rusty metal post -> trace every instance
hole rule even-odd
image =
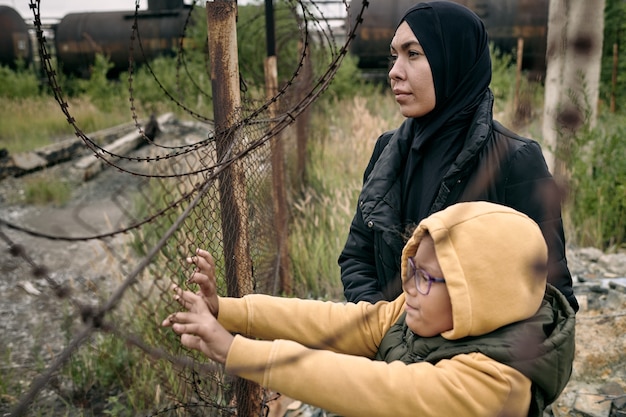
[[[211,77],[214,106],[215,135],[218,160],[222,160],[236,150],[240,133],[236,128],[241,106],[237,49],[236,20],[237,5],[235,0],[216,0],[206,3],[208,26],[208,37],[210,56]],[[239,297],[251,292],[252,272],[252,263],[250,257],[247,221],[247,206],[245,180],[245,174],[240,163],[235,162],[219,176],[219,184],[227,286],[229,296]]]
[[[292,295],[293,291],[288,244],[288,215],[285,179],[285,153],[281,134],[280,133],[271,138],[272,191],[273,214],[276,236],[279,292],[284,295]],[[271,100],[278,92],[277,57],[275,51],[274,16],[273,0],[265,0],[266,34],[267,52],[264,67],[267,100]],[[278,104],[275,100],[269,107],[269,114],[272,119],[276,116]]]
[[[239,85],[239,72],[236,23],[237,17],[237,0],[214,0],[206,3],[211,74],[214,113],[216,146],[218,160],[222,161],[236,150],[240,133],[236,127],[240,116],[241,104]],[[219,175],[219,184],[226,280],[228,296],[239,297],[252,292],[252,262],[249,249],[248,208],[244,169],[241,162],[237,161]],[[237,416],[259,415],[261,394],[258,385],[240,378],[235,378],[234,387],[237,403]]]

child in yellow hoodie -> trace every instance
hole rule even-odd
[[[237,298],[218,297],[216,293],[215,265],[210,253],[200,249],[187,261],[197,266],[189,281],[199,285],[199,291],[193,293],[174,286],[175,298],[186,311],[172,314],[163,321],[163,326],[172,326],[184,346],[201,351],[214,361],[224,364],[226,371],[258,383],[264,387],[343,416],[541,416],[544,408],[556,399],[569,380],[574,354],[575,313],[563,295],[547,282],[547,248],[539,227],[529,217],[508,207],[486,202],[458,203],[432,215],[420,222],[402,252],[402,294],[393,301],[346,303],[276,297],[258,294]]]

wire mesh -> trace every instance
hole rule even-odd
[[[0,219],[0,236],[12,255],[9,268],[46,283],[46,309],[57,311],[64,321],[59,332],[41,333],[42,345],[55,346],[43,355],[38,375],[30,383],[11,411],[11,415],[26,415],[31,407],[42,405],[53,391],[67,403],[54,405],[57,412],[72,403],[90,408],[95,415],[103,411],[93,404],[102,403],[107,395],[106,376],[99,374],[83,355],[97,351],[98,361],[109,363],[104,368],[118,377],[135,372],[151,372],[151,397],[145,399],[144,415],[189,415],[242,416],[265,415],[267,402],[272,395],[245,381],[226,375],[222,369],[198,354],[184,349],[174,334],[159,327],[164,316],[178,309],[168,292],[172,282],[183,286],[191,271],[183,260],[199,246],[215,255],[220,295],[241,295],[252,292],[274,294],[280,291],[277,229],[274,225],[271,140],[289,142],[291,136],[281,135],[326,89],[347,52],[347,46],[356,28],[337,27],[324,17],[324,5],[311,0],[277,2],[283,12],[276,25],[293,25],[294,17],[299,31],[277,39],[279,50],[289,37],[298,37],[297,64],[272,98],[253,93],[261,88],[262,74],[241,80],[242,107],[236,124],[221,132],[215,130],[212,115],[199,113],[182,91],[192,84],[196,97],[212,100],[210,89],[197,82],[198,75],[189,71],[184,39],[192,21],[187,18],[177,53],[177,92],[160,83],[158,74],[146,63],[163,95],[197,121],[192,127],[162,123],[154,131],[154,124],[145,124],[135,108],[137,88],[133,83],[136,56],[143,53],[138,0],[135,4],[135,13],[129,41],[129,101],[135,127],[146,146],[131,154],[115,153],[83,132],[67,103],[52,62],[53,55],[41,24],[40,0],[30,0],[42,65],[61,111],[98,164],[109,167],[97,175],[109,177],[105,184],[116,184],[109,189],[96,189],[75,207],[71,218],[61,225],[48,222],[36,225],[21,223],[19,219]],[[231,260],[250,268],[247,278],[239,282],[229,282],[223,272],[229,268],[224,242],[242,243],[249,258]],[[42,242],[57,242],[56,250],[75,253],[76,265],[59,265],[53,252],[40,257]],[[122,344],[128,352],[121,362],[102,346],[113,347]],[[237,224],[224,224],[225,211],[235,208]],[[227,136],[230,148],[218,153],[216,138]],[[148,359],[154,366],[133,369],[133,364]],[[205,50],[206,75],[210,73],[210,51]],[[71,383],[60,377],[62,369],[73,376]],[[339,0],[336,5],[346,11],[350,4]],[[243,32],[240,39],[260,36]],[[240,188],[228,186],[234,177]],[[41,326],[45,328],[47,317],[41,316]],[[105,210],[109,217],[97,217]],[[18,350],[7,341],[7,348]]]

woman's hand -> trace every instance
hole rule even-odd
[[[181,338],[181,343],[186,347],[200,351],[212,360],[224,364],[234,337],[218,323],[209,306],[202,295],[183,290],[177,286],[173,286],[174,298],[187,311],[171,314],[162,322],[162,326],[171,327]]]
[[[199,285],[199,291],[196,293],[201,297],[208,307],[211,313],[214,317],[218,317],[219,307],[219,303],[217,293],[215,271],[215,261],[209,252],[199,248],[195,250],[197,255],[186,258],[187,263],[196,265],[196,267],[193,273],[186,283],[195,283]]]

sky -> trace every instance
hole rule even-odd
[[[135,0],[92,0],[88,1],[84,0],[40,0],[40,13],[42,20],[55,19],[59,19],[69,13],[96,11],[134,11],[135,7]],[[0,0],[0,5],[10,6],[17,11],[20,15],[26,19],[33,19],[33,14],[29,7],[30,0]],[[140,0],[140,10],[147,10],[147,0]]]
[[[135,0],[40,0],[40,12],[42,20],[59,19],[69,13],[100,11],[134,11],[135,7]],[[0,4],[14,8],[24,19],[33,19],[33,14],[29,7],[31,0],[0,0]],[[147,10],[147,0],[140,0],[140,10]],[[238,4],[244,4],[252,0],[238,0]],[[192,4],[194,0],[184,0],[184,4]]]
[[[135,0],[40,0],[40,14],[42,21],[58,20],[70,13],[110,11],[135,11]],[[0,0],[0,5],[8,6],[16,10],[27,22],[31,23],[33,18],[33,14],[29,7],[31,0]],[[239,5],[263,3],[263,0],[237,0]],[[328,15],[332,17],[340,14],[336,7],[327,6],[329,11]],[[140,0],[140,10],[147,10],[148,0]],[[184,4],[193,4],[193,0],[184,0]],[[321,10],[324,6],[318,5]]]

